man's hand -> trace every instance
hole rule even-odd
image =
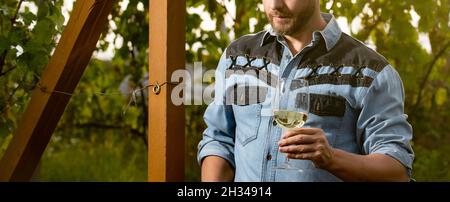
[[[316,167],[325,169],[331,164],[334,156],[333,148],[329,145],[328,141],[322,129],[314,128],[297,128],[289,131],[284,134],[282,138],[279,142],[279,148],[280,152],[287,153],[287,157],[293,159],[311,160]]]
[[[382,154],[376,154],[362,155],[354,154],[341,150],[332,148],[329,144],[325,135],[322,129],[312,128],[300,128],[298,129],[294,129],[285,133],[279,143],[279,148],[280,152],[287,153],[288,158],[296,159],[311,160],[316,167],[327,170],[328,171],[344,181],[408,181],[408,176],[405,168],[400,162],[389,156]]]

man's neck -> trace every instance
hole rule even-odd
[[[312,39],[312,33],[319,30],[323,30],[326,27],[327,23],[323,18],[319,11],[319,13],[313,16],[310,20],[299,32],[289,35],[285,35],[284,37],[285,39],[288,44],[290,50],[293,55],[297,55],[304,47],[311,43]]]

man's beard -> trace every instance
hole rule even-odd
[[[277,34],[282,35],[292,35],[299,32],[303,30],[312,17],[314,13],[316,5],[315,6],[314,0],[310,0],[312,1],[308,1],[308,6],[302,11],[298,13],[292,13],[284,7],[279,10],[272,10],[266,13],[267,16],[272,26],[272,28]],[[275,16],[284,18],[283,23],[275,23],[274,18]]]

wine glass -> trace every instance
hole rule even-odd
[[[304,125],[308,118],[309,107],[310,103],[310,98],[308,81],[304,79],[299,79],[281,78],[278,83],[275,93],[273,107],[274,120],[275,120],[278,126],[282,128],[283,134],[288,131],[296,128],[300,128]],[[289,170],[297,170],[301,172],[304,170],[296,167],[289,162],[289,158],[286,156],[285,160],[282,164],[275,167],[276,169]]]

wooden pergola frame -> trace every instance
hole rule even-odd
[[[48,93],[58,91],[73,93],[94,51],[102,30],[107,25],[108,17],[116,0],[84,0],[76,2],[68,23],[50,60],[41,77],[39,88],[35,89],[25,112],[3,157],[0,161],[0,181],[26,181],[30,180],[51,137],[71,97],[65,94]],[[184,108],[172,104],[170,97],[173,86],[165,85],[159,94],[149,93],[148,175],[148,180],[154,182],[177,181],[184,181],[184,155],[185,149]],[[172,72],[185,66],[185,23],[186,5],[185,0],[150,0],[149,65],[150,84],[169,82]]]

